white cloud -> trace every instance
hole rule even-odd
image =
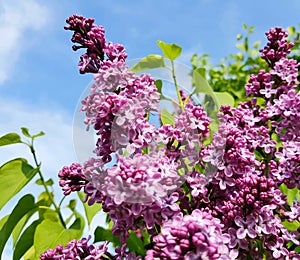
[[[0,0],[0,34],[2,39],[0,46],[0,85],[4,83],[8,79],[13,68],[23,50],[24,50],[30,41],[25,33],[31,30],[38,31],[44,28],[49,18],[49,10],[34,0],[16,0],[10,1]]]
[[[44,131],[46,135],[38,138],[35,142],[38,156],[46,170],[51,173],[57,173],[57,170],[63,165],[72,162],[75,158],[72,141],[72,118],[62,111],[48,110],[41,110],[37,107],[33,107],[13,100],[0,100],[1,104],[0,109],[0,123],[1,127],[0,134],[2,135],[8,132],[16,132],[20,134],[20,126],[28,127],[30,132],[34,134],[40,131]],[[4,147],[0,147],[0,154],[1,162],[24,154],[29,157],[31,155],[27,152],[27,148],[20,144]]]

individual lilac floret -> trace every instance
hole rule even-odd
[[[189,215],[184,216],[181,212],[171,220],[162,224],[161,233],[153,238],[155,244],[153,250],[148,250],[145,258],[146,260],[159,259],[171,260],[172,259],[231,259],[230,254],[227,244],[230,240],[228,235],[222,235],[222,229],[223,225],[221,224],[219,219],[213,218],[210,213],[205,211],[196,209]]]
[[[79,191],[86,185],[87,181],[87,180],[82,170],[82,169],[81,165],[77,163],[73,163],[70,167],[66,166],[64,166],[60,172],[59,171],[58,175],[60,179],[59,184],[64,192],[64,195],[68,195],[72,192],[75,191]]]
[[[288,35],[282,28],[278,27],[274,28],[276,29],[272,28],[266,34],[268,39],[268,43],[267,44],[264,48],[259,51],[263,54],[261,54],[261,57],[266,60],[269,66],[273,68],[276,62],[283,58],[284,58],[291,52],[291,48],[295,45],[292,42],[288,43],[287,40]]]
[[[40,255],[40,260],[58,260],[75,259],[98,260],[104,260],[113,259],[111,255],[108,251],[108,242],[103,243],[98,246],[94,245],[95,244],[89,245],[87,244],[91,237],[87,238],[89,239],[83,238],[77,241],[75,239],[69,242],[66,247],[59,245],[54,249],[50,249]]]

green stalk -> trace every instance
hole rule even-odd
[[[174,62],[175,61],[171,60],[171,64],[172,68],[171,66],[172,75],[176,91],[179,102],[179,105],[182,112],[184,111],[184,106],[182,98],[180,94],[179,87],[177,81],[175,71]]]
[[[52,197],[50,192],[45,182],[44,178],[40,169],[39,169],[38,173],[43,186],[50,200],[52,205],[54,206],[55,210],[58,214],[61,222],[64,227],[65,229],[66,227],[66,225],[64,221],[60,211],[60,207],[58,206],[57,205]],[[36,167],[39,167],[40,165],[38,163],[35,151],[33,144],[33,137],[31,143],[32,144],[26,144],[28,145],[33,156],[33,157]]]

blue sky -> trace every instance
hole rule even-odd
[[[92,79],[91,75],[79,75],[77,65],[80,53],[74,53],[71,49],[71,32],[63,30],[66,18],[74,13],[95,18],[97,24],[105,26],[107,40],[122,43],[125,47],[130,59],[140,58],[152,53],[160,53],[159,49],[156,44],[157,39],[170,43],[176,43],[184,48],[181,61],[188,65],[189,57],[195,52],[200,54],[209,53],[215,62],[228,55],[237,52],[235,45],[237,34],[243,32],[242,23],[255,26],[255,32],[251,39],[265,41],[264,33],[271,27],[280,26],[285,28],[290,25],[297,26],[300,22],[300,0],[283,1],[279,0],[255,0],[249,1],[225,0],[200,0],[196,1],[165,0],[114,1],[102,0],[79,1],[53,0],[0,0],[0,114],[0,135],[10,132],[18,132],[21,126],[26,126],[34,132],[42,130],[46,132],[46,136],[37,141],[37,149],[45,174],[55,178],[59,169],[75,160],[72,136],[72,125],[73,115],[81,94]],[[8,159],[20,156],[30,156],[21,146],[16,146],[9,148],[0,148],[0,164],[4,163]]]

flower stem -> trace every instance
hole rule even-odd
[[[38,171],[39,176],[46,193],[47,193],[48,196],[51,203],[54,207],[56,212],[58,213],[60,221],[62,221],[61,222],[65,229],[66,227],[66,225],[64,221],[60,211],[60,207],[58,206],[57,205],[54,200],[45,182],[44,178],[40,169]],[[34,147],[33,142],[33,137],[31,143],[32,144],[27,144],[30,149],[31,153],[32,153],[33,157],[36,167],[40,167],[40,165],[37,160],[37,158]]]
[[[175,71],[174,62],[175,61],[171,60],[171,64],[172,68],[171,66],[172,75],[176,91],[179,102],[179,105],[182,112],[184,111],[184,106],[182,98],[180,94],[179,87],[177,81]]]

